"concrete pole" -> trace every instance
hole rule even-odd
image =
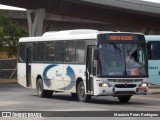
[[[35,36],[41,36],[43,33],[43,23],[45,16],[45,9],[41,8],[39,9],[28,9],[26,10],[27,14],[28,24],[29,31],[29,35],[30,37]]]
[[[143,34],[148,35],[150,31],[150,28],[143,28],[141,31]]]

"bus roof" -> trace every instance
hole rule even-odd
[[[42,36],[34,37],[26,37],[20,38],[19,42],[26,42],[41,41],[47,41],[62,40],[77,40],[86,39],[84,40],[91,39],[97,39],[97,34],[108,33],[131,33],[129,32],[119,32],[105,31],[101,31],[90,29],[74,29],[76,30],[71,30],[55,31],[55,32],[53,31],[44,33]],[[139,33],[133,33],[136,34],[141,34]]]
[[[145,35],[145,40],[148,41],[160,41],[160,35]]]
[[[78,40],[83,39],[96,39],[98,33],[99,35],[100,31],[94,30],[84,30],[80,29],[82,30],[68,30],[53,32],[54,31],[44,33],[42,36],[34,37],[28,37],[20,38],[19,42],[24,42],[39,41],[47,41],[62,40],[77,40],[78,37]]]

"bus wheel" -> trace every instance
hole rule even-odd
[[[80,82],[79,83],[77,89],[77,94],[79,101],[84,102],[86,102],[90,100],[91,98],[91,96],[90,95],[86,95],[85,92],[85,87],[83,81],[82,81]]]
[[[43,87],[43,81],[40,79],[38,79],[37,86],[36,87],[38,96],[41,97],[48,97],[46,98],[52,97],[53,91],[49,90],[44,90]]]
[[[122,103],[126,103],[130,100],[131,96],[118,96],[119,101]]]

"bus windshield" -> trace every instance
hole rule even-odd
[[[98,51],[99,49],[99,57],[98,68],[97,70],[98,76],[146,76],[147,74],[145,65],[146,60],[144,59],[146,58],[144,53],[145,49],[143,45],[144,44],[124,44],[110,43],[108,44],[99,44]]]

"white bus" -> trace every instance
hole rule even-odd
[[[145,38],[147,42],[147,46],[148,60],[148,68],[149,78],[148,83],[154,85],[160,85],[160,35],[146,35]]]
[[[51,97],[54,92],[66,92],[71,93],[72,97],[77,97],[79,101],[86,101],[90,100],[91,96],[111,96],[118,97],[120,102],[128,102],[132,95],[139,94],[147,94],[148,86],[147,88],[148,67],[146,53],[146,43],[143,34],[130,33],[122,32],[103,32],[95,30],[85,30],[81,29],[79,30],[70,30],[55,32],[50,32],[46,33],[42,36],[38,37],[31,37],[21,38],[19,41],[18,71],[18,82],[25,87],[29,87],[37,89],[37,94],[41,97]]]

